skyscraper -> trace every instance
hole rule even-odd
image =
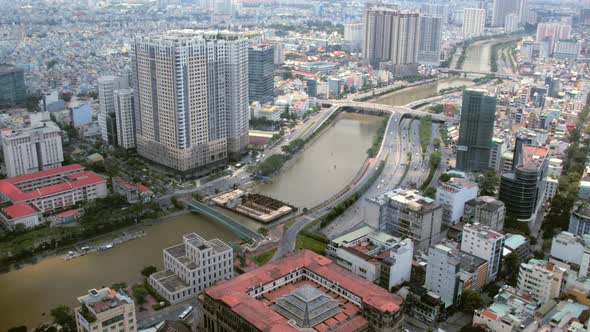
[[[99,111],[98,116],[98,121],[101,132],[101,139],[106,143],[110,145],[117,145],[116,121],[114,91],[120,89],[125,89],[129,88],[129,83],[127,78],[122,78],[117,76],[110,75],[104,76],[98,78]]]
[[[181,173],[188,175],[203,171],[208,167],[225,164],[228,158],[238,159],[245,150],[248,137],[248,41],[240,33],[186,30],[178,30],[151,37],[137,37],[132,44],[131,56],[134,73],[136,136],[137,151],[143,157]]]
[[[506,214],[522,220],[530,220],[534,218],[538,209],[544,201],[544,195],[546,183],[546,177],[548,166],[548,149],[526,144],[520,140],[517,140],[513,160],[513,170],[502,174],[500,183],[499,194],[499,198],[506,206]]]
[[[429,16],[434,16],[439,17],[442,19],[442,23],[444,24],[448,23],[449,11],[449,6],[446,4],[426,3],[428,4],[423,4],[420,9],[420,13],[422,17],[422,15]]]
[[[135,148],[135,132],[134,109],[134,103],[133,90],[129,89],[114,90],[114,98],[116,121],[117,145],[124,149],[130,149]]]
[[[442,18],[437,16],[420,16],[420,39],[418,53],[418,62],[422,64],[437,66],[440,64],[440,48],[442,36]]]
[[[22,69],[6,64],[0,64],[0,106],[12,106],[24,102],[26,95],[26,87],[24,81],[24,73]]]
[[[463,97],[460,124],[459,138],[457,146],[457,169],[463,171],[480,171],[488,168],[492,142],[496,108],[496,97],[487,95],[486,90],[464,90]]]
[[[344,25],[344,39],[349,46],[351,51],[357,51],[362,49],[363,39],[363,23],[349,23]]]
[[[463,29],[463,34],[470,36],[478,36],[483,34],[485,23],[486,15],[484,9],[472,8],[464,8]]]
[[[274,49],[272,45],[256,45],[248,48],[248,64],[249,96],[249,102],[258,101],[262,103],[272,101],[274,85]]]
[[[528,11],[527,0],[494,0],[493,3],[492,22],[492,26],[500,27],[504,26],[506,17],[510,14],[514,13],[521,19],[521,23],[523,18],[526,22],[526,18]]]
[[[380,7],[368,7],[365,12],[364,22],[365,24],[365,34],[363,50],[363,56],[375,68],[382,67],[389,69],[397,76],[403,76],[415,74],[418,62],[419,16],[417,12],[411,11],[403,11]]]

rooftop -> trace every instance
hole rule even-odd
[[[75,164],[19,176],[0,180],[0,190],[12,203],[23,202],[42,196],[49,195],[106,181],[104,178],[91,171],[83,171],[83,167],[77,164]],[[20,187],[26,182],[55,176],[56,180],[51,185],[37,187],[28,191],[23,191]]]
[[[389,202],[395,202],[403,205],[414,211],[427,213],[426,212],[439,208],[440,208],[440,205],[432,199],[421,195],[418,190],[414,189],[405,189],[399,188],[383,194],[376,199],[382,204]]]
[[[448,182],[444,183],[440,183],[439,189],[451,192],[458,192],[464,190],[468,190],[473,188],[477,188],[477,184],[473,182],[460,178],[459,178],[453,177],[455,178],[451,178]]]
[[[498,294],[494,298],[494,302],[488,307],[480,311],[482,315],[483,315],[494,320],[500,320],[517,323],[516,325],[524,324],[527,327],[534,317],[535,312],[539,304],[531,297],[526,294],[517,292],[515,289],[509,286],[503,286]]]
[[[118,307],[122,305],[134,303],[128,296],[128,295],[121,291],[116,291],[111,289],[107,287],[100,290],[93,289],[89,290],[87,294],[78,298],[78,301],[82,304],[91,309],[97,314]]]
[[[548,149],[542,148],[541,147],[526,145],[526,143],[523,147],[523,164],[517,167],[527,170],[537,170],[542,167],[542,166],[545,161],[548,154]]]
[[[19,203],[1,209],[3,214],[9,217],[8,219],[15,219],[38,214],[42,213],[35,206],[24,203]]]
[[[521,235],[517,234],[507,234],[504,242],[504,246],[509,248],[511,249],[515,249],[527,243],[528,239],[525,237]]]
[[[390,293],[373,283],[354,275],[337,265],[330,259],[307,250],[303,250],[288,255],[279,260],[267,264],[261,267],[230,280],[218,282],[205,290],[206,295],[227,305],[237,314],[245,319],[260,330],[290,331],[295,329],[289,325],[286,318],[271,307],[272,301],[306,284],[319,289],[341,303],[344,315],[338,314],[317,325],[325,324],[324,328],[317,326],[315,330],[322,330],[341,323],[350,324],[367,324],[365,319],[356,315],[359,310],[358,306],[330,291],[313,281],[307,279],[305,274],[294,284],[289,284],[270,292],[255,297],[248,294],[255,288],[282,278],[296,271],[304,269],[337,284],[342,288],[359,297],[364,304],[372,307],[381,312],[397,312],[401,309],[402,299],[398,296]],[[302,291],[307,294],[312,294],[306,299],[313,298],[319,293],[314,291]],[[348,330],[354,330],[350,325]]]

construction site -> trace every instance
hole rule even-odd
[[[250,193],[239,189],[238,189],[222,194],[211,199],[214,203],[218,205],[266,224],[292,212],[295,209],[285,203],[267,196],[254,193]]]

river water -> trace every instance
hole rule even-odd
[[[145,266],[152,265],[162,268],[162,249],[180,243],[184,234],[195,232],[208,239],[217,237],[225,241],[239,240],[230,230],[221,225],[203,217],[190,214],[186,214],[172,219],[144,227],[145,236],[119,245],[110,250],[98,252],[66,261],[60,255],[41,259],[37,264],[24,266],[22,269],[0,275],[0,331],[4,331],[13,326],[26,324],[29,328],[37,327],[40,323],[50,320],[49,311],[58,305],[65,304],[73,307],[77,305],[77,297],[83,295],[91,288],[98,288],[120,282],[132,283],[141,280],[140,270]]]
[[[366,151],[371,145],[374,137],[383,118],[375,116],[347,113],[343,113],[341,117],[324,133],[304,151],[292,165],[279,174],[272,178],[272,182],[262,185],[258,188],[259,192],[299,207],[312,207],[328,199],[342,189],[351,181],[360,169],[366,158]]]
[[[375,103],[377,103],[395,106],[402,106],[417,100],[430,98],[438,95],[438,92],[444,89],[462,86],[470,86],[474,84],[470,79],[452,78],[450,79],[440,80],[432,83],[418,86],[397,91],[386,95],[376,100]]]
[[[462,70],[466,71],[481,72],[485,73],[490,72],[491,56],[491,48],[494,42],[495,41],[486,41],[488,42],[476,43],[470,45],[467,49],[467,55],[463,64]]]

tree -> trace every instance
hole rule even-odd
[[[482,308],[484,305],[483,301],[479,292],[469,289],[463,291],[461,298],[461,304],[460,306],[462,311],[466,313],[472,313],[474,310]]]
[[[261,227],[258,229],[258,233],[265,237],[268,236],[269,232],[269,230],[265,227]]]
[[[436,195],[436,189],[432,187],[428,187],[424,192],[424,196],[434,199]]]
[[[137,285],[133,287],[133,295],[135,298],[136,302],[140,305],[146,303],[146,296],[148,295],[148,291],[146,289],[143,285]]]
[[[61,331],[67,332],[71,332],[76,331],[76,324],[74,316],[72,309],[65,305],[61,305],[53,309],[49,312],[53,318],[55,324],[61,326]]]
[[[116,290],[123,290],[127,288],[127,283],[123,282],[119,282],[121,283],[115,283],[110,286],[111,289]]]
[[[470,324],[467,325],[462,327],[459,331],[460,332],[485,332],[487,331],[483,328],[477,326],[473,326]]]
[[[500,180],[497,174],[494,170],[489,170],[480,175],[477,181],[480,188],[480,196],[494,196],[497,188],[499,184]]]
[[[505,279],[507,284],[511,286],[516,286],[516,284],[521,262],[520,257],[514,253],[511,253],[504,259],[503,264],[502,275]]]
[[[142,275],[147,278],[154,273],[158,272],[157,271],[157,268],[154,266],[150,266],[152,265],[148,266],[147,266],[142,269],[141,272]]]
[[[7,332],[27,332],[28,330],[26,326],[22,325],[20,326],[13,327],[8,329]]]
[[[445,183],[449,181],[452,177],[448,174],[447,173],[443,173],[439,178],[439,181]]]

